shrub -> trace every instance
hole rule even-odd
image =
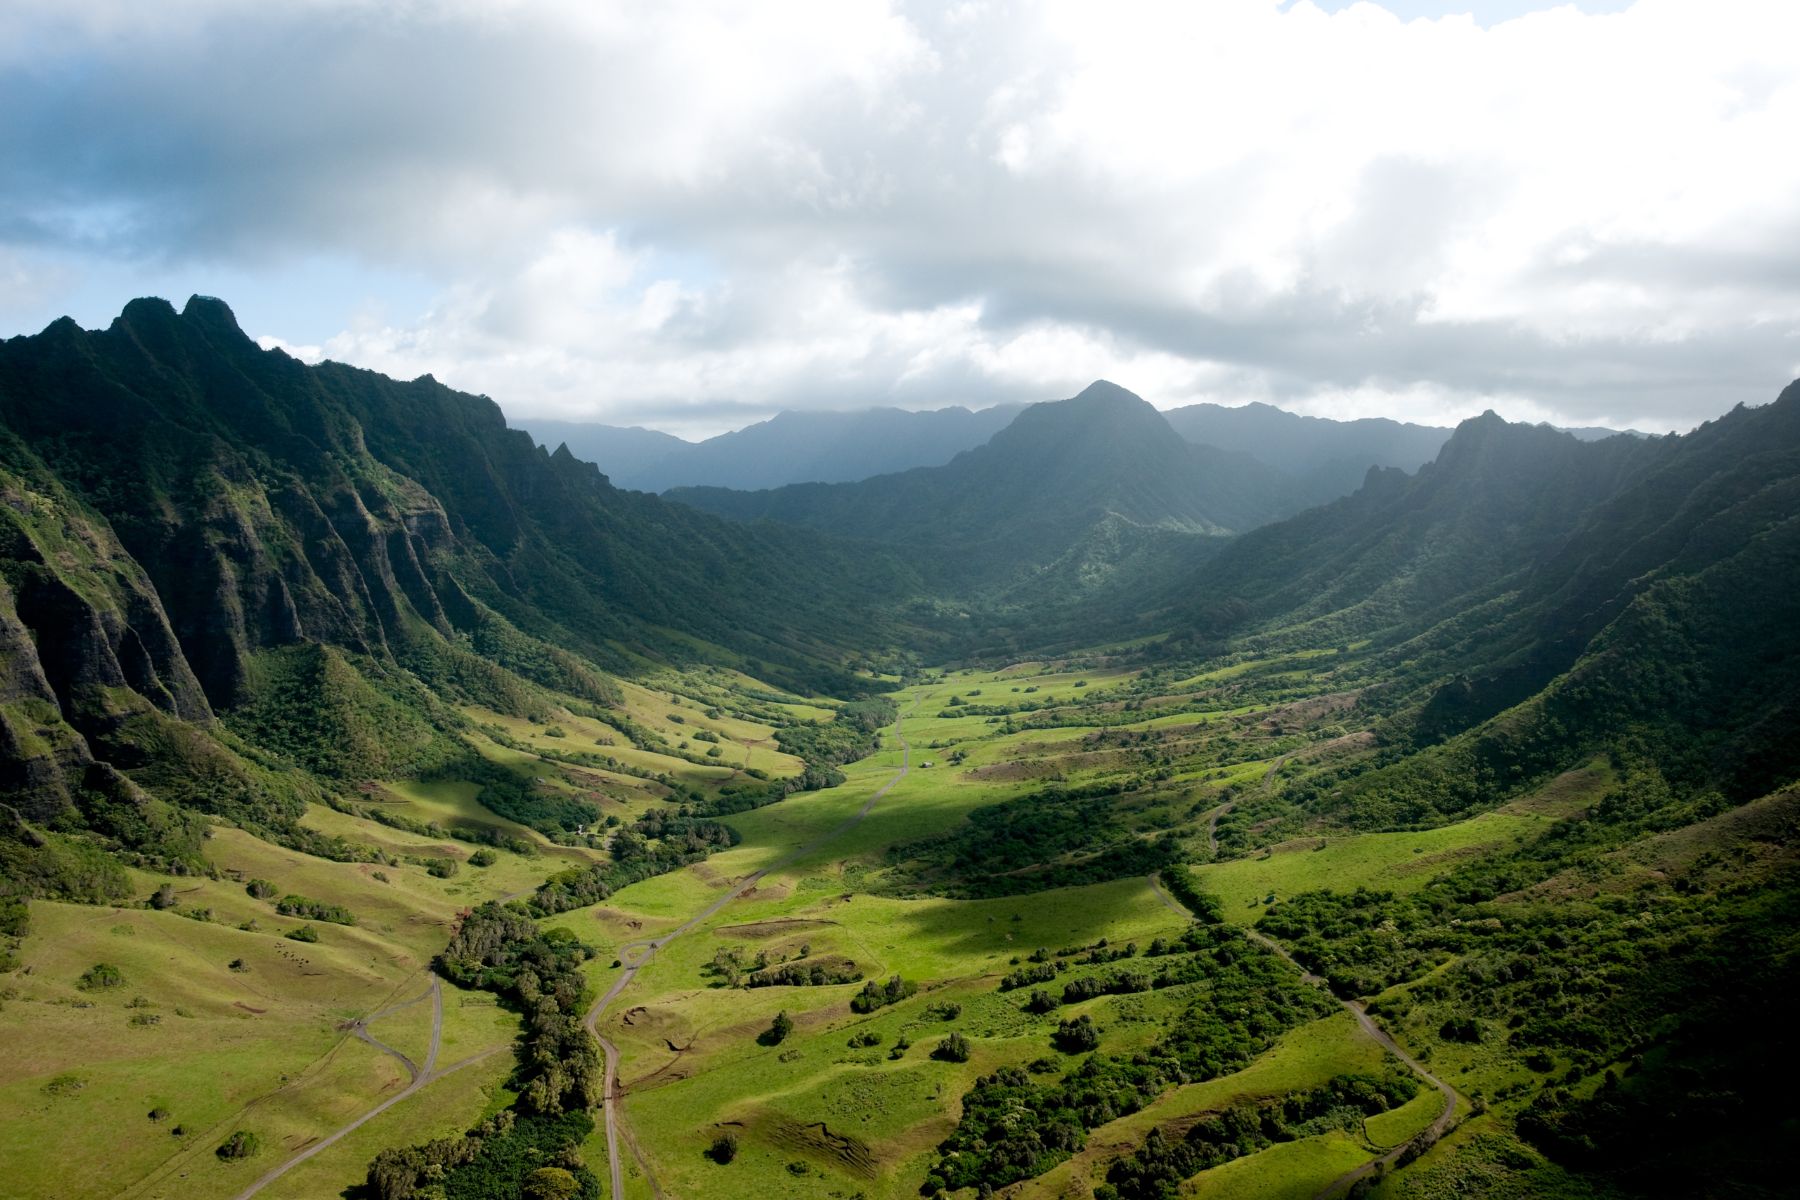
[[[716,1136],[709,1149],[708,1156],[715,1162],[721,1165],[726,1165],[732,1162],[737,1155],[739,1146],[737,1136],[727,1130]]]
[[[1054,1046],[1065,1053],[1081,1053],[1096,1049],[1100,1041],[1098,1028],[1090,1016],[1084,1014],[1071,1020],[1061,1021],[1053,1037]]]
[[[855,1013],[867,1013],[898,1002],[916,993],[917,989],[916,983],[904,980],[899,975],[890,977],[884,984],[870,980],[858,994],[851,998],[850,1007]]]
[[[172,884],[165,883],[158,888],[149,902],[152,908],[159,910],[164,910],[174,907],[178,902]]]
[[[962,1034],[953,1031],[940,1041],[932,1053],[932,1057],[942,1061],[962,1063],[967,1062],[970,1056],[970,1044]]]
[[[481,848],[474,851],[468,859],[470,865],[476,867],[488,867],[498,861],[498,855],[494,850],[487,848]]]
[[[784,1010],[776,1015],[769,1029],[764,1032],[758,1039],[761,1044],[771,1046],[780,1044],[792,1031],[794,1027],[794,1022]]]
[[[292,940],[308,943],[318,943],[319,935],[316,929],[310,925],[304,925],[286,932],[284,936]]]
[[[234,972],[242,973],[248,972],[251,968],[243,958],[237,958],[228,963],[228,969]]]
[[[246,886],[247,894],[256,899],[263,900],[271,899],[277,894],[278,890],[275,884],[268,880],[260,878],[252,878]]]
[[[429,875],[438,878],[449,878],[455,876],[459,870],[459,864],[456,860],[448,858],[437,858],[429,861],[426,865],[426,870]]]
[[[255,1133],[243,1130],[236,1130],[217,1149],[215,1153],[222,1160],[231,1161],[252,1157],[260,1151],[260,1140]]]
[[[288,916],[299,916],[307,919],[351,926],[356,924],[356,916],[343,906],[290,894],[283,897],[276,905],[277,913]]]
[[[125,982],[122,972],[114,965],[107,963],[97,963],[84,972],[77,982],[78,988],[85,991],[105,990],[120,986]]]

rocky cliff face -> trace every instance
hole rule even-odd
[[[37,336],[0,342],[0,798],[13,822],[95,831],[137,852],[182,862],[196,854],[195,809],[262,826],[290,826],[325,778],[406,766],[441,753],[452,703],[468,700],[516,712],[542,701],[538,686],[605,704],[618,693],[604,671],[660,652],[690,657],[710,639],[725,657],[802,686],[843,686],[835,659],[868,629],[867,605],[890,590],[881,568],[832,562],[821,583],[807,576],[834,553],[806,535],[745,533],[676,505],[613,489],[592,466],[539,449],[486,399],[455,392],[426,377],[405,384],[338,364],[311,367],[254,345],[221,302],[194,297],[180,313],[162,300],[135,300],[107,330],[90,333],[63,319]],[[337,728],[354,753],[302,754],[312,720]],[[382,714],[397,744],[383,748],[349,734],[369,714]]]

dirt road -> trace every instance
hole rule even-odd
[[[619,1152],[618,1110],[621,1099],[618,1078],[619,1051],[613,1043],[598,1032],[597,1024],[602,1014],[635,978],[638,971],[653,959],[658,950],[706,921],[728,904],[758,884],[766,876],[789,865],[860,824],[880,801],[910,772],[910,746],[901,731],[906,714],[899,715],[894,723],[894,735],[903,752],[899,772],[880,787],[853,815],[813,841],[799,847],[777,861],[741,879],[708,906],[676,928],[657,937],[628,943],[620,948],[619,956],[623,970],[607,991],[592,1005],[583,1022],[595,1037],[604,1053],[603,1109],[610,1173],[612,1200],[624,1199],[622,1163]],[[924,697],[918,697],[906,712],[914,711]],[[652,1181],[653,1192],[660,1193]]]
[[[1442,1111],[1428,1128],[1373,1160],[1335,1179],[1315,1196],[1315,1200],[1328,1200],[1345,1192],[1359,1180],[1373,1173],[1378,1165],[1391,1166],[1410,1146],[1430,1146],[1454,1125],[1457,1111],[1457,1094],[1449,1085],[1434,1075],[1403,1049],[1369,1016],[1360,1002],[1343,1000],[1333,995],[1333,999],[1350,1012],[1362,1030],[1442,1095],[1445,1103]],[[1245,930],[1247,936],[1300,970],[1303,980],[1330,993],[1325,980],[1302,967],[1283,946],[1255,930]],[[1186,913],[1164,890],[1153,874],[1148,880],[1164,905],[1175,911]]]

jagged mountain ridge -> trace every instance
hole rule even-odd
[[[223,303],[196,296],[180,314],[163,300],[135,300],[106,331],[86,332],[69,320],[0,345],[0,780],[16,817],[53,823],[76,820],[173,860],[198,849],[186,809],[221,812],[254,824],[297,816],[309,787],[301,776],[265,772],[219,729],[218,715],[253,713],[270,688],[300,686],[348,725],[374,718],[390,727],[379,755],[440,753],[431,716],[445,697],[516,709],[535,685],[605,704],[613,687],[605,675],[657,658],[753,665],[772,678],[858,691],[841,663],[882,621],[869,606],[902,579],[863,554],[852,571],[834,548],[803,532],[745,530],[646,495],[619,491],[565,450],[548,455],[506,424],[492,402],[452,391],[426,377],[405,384],[334,363],[311,367],[249,341]]]
[[[1790,585],[1800,574],[1800,387],[1794,384],[1771,406],[1735,411],[1683,437],[1582,440],[1542,427],[1509,424],[1490,414],[1462,423],[1436,459],[1414,476],[1379,470],[1351,497],[1244,536],[1187,577],[1172,625],[1196,639],[1269,638],[1280,644],[1373,641],[1379,671],[1449,679],[1419,714],[1414,736],[1428,742],[1471,728],[1530,698],[1539,707],[1580,695],[1582,705],[1557,717],[1563,727],[1609,727],[1630,719],[1689,726],[1696,744],[1717,738],[1690,769],[1712,778],[1743,779],[1744,794],[1800,771],[1791,737],[1766,737],[1768,729],[1800,726],[1800,700],[1787,681],[1800,650],[1800,606]],[[1705,697],[1703,704],[1652,703],[1631,694],[1637,686]],[[1756,761],[1729,767],[1720,759],[1734,754]],[[1680,687],[1658,677],[1689,671]]]

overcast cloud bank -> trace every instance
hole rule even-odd
[[[1464,17],[1406,22],[1369,3],[1327,12],[1307,2],[776,5],[411,2],[234,3],[26,0],[0,26],[0,321],[17,333],[69,310],[91,323],[139,290],[219,286],[264,343],[492,394],[511,412],[648,424],[695,436],[746,423],[781,407],[936,406],[1053,398],[1107,376],[1161,405],[1262,399],[1308,413],[1446,422],[1491,406],[1514,418],[1672,430],[1775,395],[1800,364],[1800,4],[1648,0],[1606,16],[1563,8],[1486,26]]]

